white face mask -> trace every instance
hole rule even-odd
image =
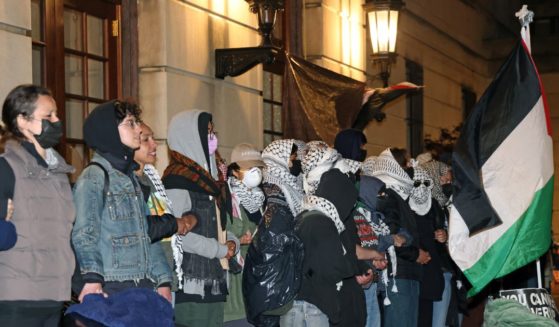
[[[262,178],[262,173],[259,167],[254,167],[252,168],[246,172],[244,174],[242,181],[248,188],[252,188],[256,187],[261,184]]]

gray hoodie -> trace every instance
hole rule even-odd
[[[209,166],[211,175],[217,180],[217,168],[215,159],[215,155],[207,155],[207,139],[202,140],[200,134],[200,130],[205,130],[208,126],[199,126],[199,121],[200,115],[205,111],[197,110],[187,110],[179,113],[172,118],[168,130],[168,145],[170,149],[179,153],[193,160],[207,170]],[[182,237],[182,248],[184,252],[193,253],[208,258],[222,258],[226,256],[227,252],[227,246],[220,243],[214,239],[205,237],[191,232]],[[178,189],[168,189],[167,194],[172,203],[174,213],[178,216],[192,209],[192,204],[188,190]],[[237,242],[237,249],[240,248],[238,239],[228,232],[227,239]],[[207,158],[209,158],[210,163],[208,166]],[[204,147],[203,141],[206,142]],[[207,113],[211,118],[211,114]]]

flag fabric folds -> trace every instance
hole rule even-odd
[[[452,257],[473,286],[468,295],[478,293],[493,279],[502,277],[540,257],[549,248],[551,241],[551,223],[553,196],[553,149],[549,113],[542,84],[529,50],[529,41],[520,40],[511,53],[467,119],[453,153],[453,205],[451,209],[449,233],[449,249]]]

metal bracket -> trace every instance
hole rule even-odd
[[[245,48],[217,49],[215,51],[215,77],[217,78],[224,79],[227,75],[232,77],[241,75],[260,63],[266,64],[270,64],[274,62],[280,49],[273,47],[249,47]]]

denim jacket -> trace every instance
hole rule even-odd
[[[151,280],[158,286],[172,281],[172,274],[160,242],[151,243],[148,233],[148,227],[145,213],[147,209],[137,179],[135,185],[130,177],[113,168],[108,161],[96,153],[93,157],[92,161],[100,163],[107,171],[109,176],[109,188],[103,205],[103,191],[105,180],[104,173],[99,167],[89,166],[82,172],[75,185],[73,193],[77,215],[76,220],[72,233],[72,241],[81,270],[81,274],[94,273],[102,275],[105,281],[117,281],[138,280],[146,278]]]

